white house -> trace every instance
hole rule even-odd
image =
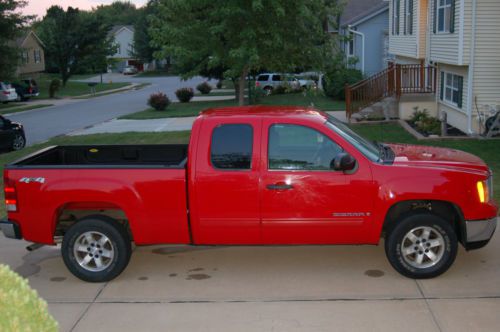
[[[108,57],[111,58],[116,59],[116,63],[114,64],[113,69],[122,72],[124,67],[131,65],[138,67],[139,70],[142,70],[142,66],[135,58],[133,54],[134,50],[133,48],[134,42],[134,27],[129,25],[115,25],[108,34],[113,37],[116,48],[117,46],[116,53]]]

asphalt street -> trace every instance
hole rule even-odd
[[[151,85],[141,89],[122,92],[94,98],[75,100],[63,105],[55,106],[40,110],[36,110],[14,114],[8,117],[13,121],[19,122],[24,125],[27,138],[27,144],[30,145],[48,140],[53,137],[66,134],[73,131],[91,126],[117,117],[146,109],[148,96],[154,92],[160,91],[168,95],[171,100],[176,100],[174,91],[181,87],[194,87],[201,82],[204,78],[198,77],[182,82],[179,77],[149,77],[145,78],[127,77],[120,74],[104,75],[104,82],[120,82],[151,83]],[[86,81],[98,81],[97,77]]]

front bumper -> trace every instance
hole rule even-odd
[[[475,220],[465,221],[466,242],[465,247],[468,249],[477,249],[482,247],[486,245],[492,237],[497,225],[497,217],[481,220]]]
[[[7,238],[18,239],[22,239],[21,229],[19,225],[11,221],[7,220],[0,220],[0,228],[4,234]]]

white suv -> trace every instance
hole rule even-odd
[[[15,89],[9,84],[4,82],[0,82],[0,102],[5,103],[10,102],[8,101],[13,101],[17,100],[18,96]]]
[[[264,73],[259,75],[258,74],[256,81],[255,86],[264,90],[269,93],[276,87],[284,84],[284,75],[280,74],[272,73]]]

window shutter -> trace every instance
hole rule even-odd
[[[463,77],[461,76],[457,76],[458,80],[458,99],[457,106],[460,108],[462,108],[463,98]]]
[[[400,17],[401,13],[400,8],[400,1],[402,0],[396,0],[397,8],[397,13],[396,30],[396,34],[400,35]]]
[[[437,25],[437,2],[440,0],[434,0],[433,17],[433,31],[434,35],[436,33]]]
[[[456,1],[455,0],[451,0],[451,4],[450,21],[450,33],[454,33],[455,31],[455,5]]]
[[[414,18],[413,13],[414,2],[413,0],[409,0],[409,3],[410,19],[409,34],[412,35],[413,33],[413,16]]]
[[[406,35],[408,33],[407,28],[407,10],[408,10],[407,6],[409,5],[409,1],[407,0],[405,0],[404,3],[403,18],[405,19],[403,20],[404,26],[404,35]]]
[[[444,87],[445,77],[445,73],[443,72],[441,72],[440,87],[440,100],[443,100],[444,98]]]

